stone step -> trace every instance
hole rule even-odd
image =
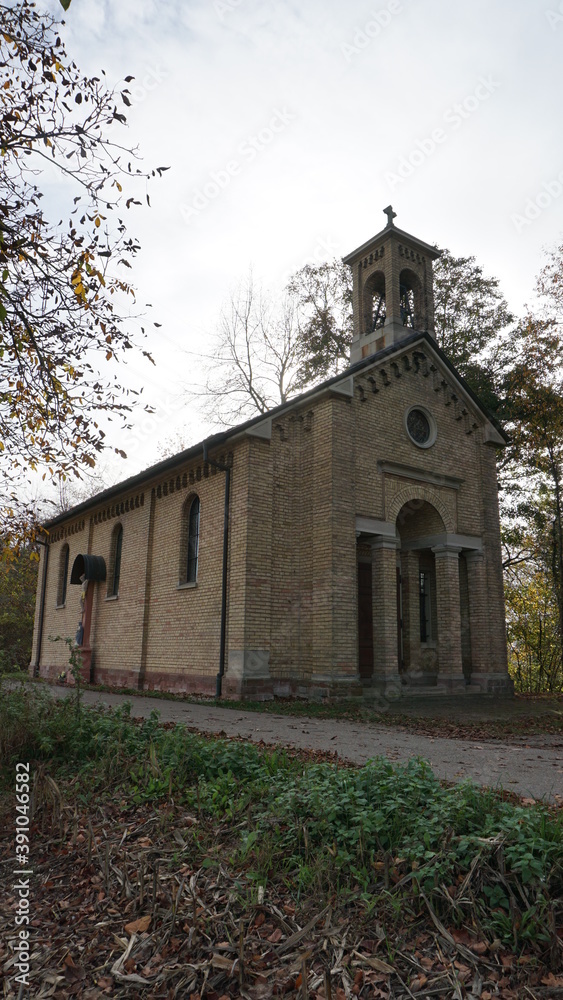
[[[408,684],[402,687],[402,698],[422,698],[444,696],[448,694],[448,688],[443,684],[438,684],[433,686],[427,685],[412,685]]]
[[[483,688],[478,684],[465,684],[463,678],[453,686],[442,683],[431,685],[419,685],[408,682],[401,684],[396,688],[397,696],[387,699],[390,704],[401,702],[405,700],[413,701],[435,698],[439,699],[446,698],[457,699],[469,696],[484,695]],[[364,684],[360,698],[364,702],[380,702],[385,699],[385,695],[381,688]]]

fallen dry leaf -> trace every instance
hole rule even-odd
[[[470,944],[470,949],[475,953],[479,955],[483,955],[487,953],[488,949],[488,944],[484,941],[476,941]]]
[[[410,988],[413,992],[417,992],[422,989],[428,981],[428,977],[423,974],[421,974],[411,981]]]
[[[549,986],[554,988],[558,988],[563,987],[563,977],[558,976],[556,977],[551,971],[547,976],[543,977],[541,981],[543,985]]]
[[[376,957],[362,955],[357,952],[353,953],[360,958],[362,962],[379,972],[391,974],[395,971],[388,963]]]
[[[125,925],[125,931],[130,934],[146,932],[150,926],[151,920],[151,915],[145,915]]]

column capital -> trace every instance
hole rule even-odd
[[[371,539],[371,550],[379,550],[383,549],[387,550],[397,550],[400,546],[400,539],[383,536],[377,536]]]
[[[433,547],[431,551],[433,552],[436,558],[451,557],[458,557],[462,550],[462,547],[446,543]]]
[[[484,552],[481,550],[473,549],[471,550],[467,550],[464,552],[465,558],[468,563],[476,563],[484,561]]]

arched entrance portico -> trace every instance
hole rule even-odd
[[[445,668],[448,662],[455,672],[460,668],[459,679],[461,683],[461,660],[447,639],[451,634],[460,632],[460,596],[459,583],[449,571],[450,555],[443,553],[444,546],[434,546],[431,541],[446,534],[446,527],[442,516],[432,504],[423,499],[414,499],[404,504],[398,514],[396,524],[398,535],[402,618],[400,622],[403,655],[398,667],[404,680],[415,686],[429,687],[436,686],[441,667]],[[451,553],[452,565],[460,550],[453,545]]]
[[[463,691],[471,676],[476,616],[470,616],[471,606],[476,606],[478,591],[475,567],[480,565],[481,538],[456,534],[444,504],[434,504],[419,494],[403,502],[397,511],[394,522],[357,518],[359,675],[362,681],[385,691],[394,688]]]

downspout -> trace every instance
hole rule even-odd
[[[33,664],[33,676],[38,677],[39,675],[41,652],[44,619],[46,592],[46,586],[49,551],[49,546],[47,542],[36,538],[38,544],[44,546],[45,550],[41,590],[40,607],[36,652],[35,661]]]
[[[148,650],[150,604],[152,573],[155,514],[156,492],[153,487],[151,494],[147,542],[147,551],[145,573],[145,583],[141,653],[140,670],[137,684],[139,691],[144,688]]]
[[[230,502],[230,484],[231,470],[229,466],[216,462],[208,457],[208,443],[203,442],[203,461],[225,474],[224,519],[223,542],[222,581],[221,612],[220,644],[219,661],[219,671],[216,677],[216,698],[221,698],[222,692],[222,682],[225,670],[227,611],[227,580],[228,558],[228,547],[229,539],[228,535]]]

